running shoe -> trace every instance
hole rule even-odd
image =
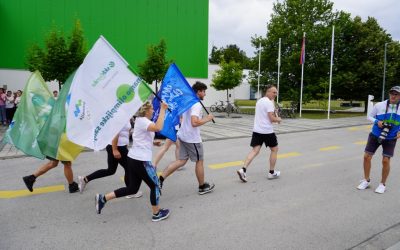
[[[143,193],[143,192],[139,190],[138,192],[132,195],[128,195],[124,197],[128,199],[134,198],[138,198],[142,197]]]
[[[385,192],[386,186],[384,184],[380,183],[379,185],[375,190],[376,193],[383,194]]]
[[[33,185],[36,179],[34,175],[31,175],[23,177],[23,180],[26,186],[30,192],[33,192]]]
[[[362,190],[369,188],[370,184],[370,181],[368,181],[364,179],[362,181],[361,179],[359,186],[358,184],[357,189]]]
[[[87,183],[86,183],[84,179],[86,177],[80,176],[78,176],[78,185],[80,193],[82,193],[85,188]]]
[[[280,171],[275,170],[273,174],[272,172],[272,174],[268,172],[267,178],[270,179],[275,179],[279,177],[280,175]]]
[[[153,214],[152,219],[153,222],[157,222],[168,218],[170,213],[171,212],[167,209],[162,209],[164,208],[160,209],[158,213],[157,214]]]
[[[104,206],[105,206],[105,196],[101,194],[96,194],[95,198],[95,202],[96,210],[98,214],[101,214],[101,211]]]
[[[212,182],[212,184],[210,184],[206,182],[200,187],[199,188],[198,193],[201,195],[211,192],[212,192],[215,186]]]
[[[72,182],[74,183],[69,184],[69,193],[74,193],[79,191],[79,188],[77,183],[76,182]]]
[[[239,176],[240,180],[244,181],[242,182],[247,182],[246,173],[245,173],[243,168],[242,168],[238,170],[237,169],[237,173]]]

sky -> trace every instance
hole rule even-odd
[[[251,45],[251,37],[260,36],[265,37],[267,24],[270,20],[273,4],[277,0],[209,0],[209,54],[213,45],[218,48],[223,47],[229,44],[235,44],[241,49],[250,57],[254,56],[255,50]],[[400,0],[330,0],[334,3],[333,10],[342,10],[351,14],[351,17],[360,16],[364,22],[368,16],[376,18],[379,24],[387,33],[391,34],[393,39],[399,41],[400,39],[400,25],[398,25],[400,9]]]

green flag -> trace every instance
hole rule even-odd
[[[49,117],[45,123],[38,136],[37,140],[41,149],[42,153],[58,160],[69,161],[74,160],[77,156],[84,148],[68,140],[65,133],[66,123],[66,103],[68,98],[69,92],[73,78],[74,78],[75,72],[73,72],[66,81],[63,85],[58,98],[55,103]]]
[[[5,141],[14,145],[26,154],[42,159],[45,157],[38,146],[37,137],[40,131],[47,119],[51,111],[55,101],[39,71],[35,71],[28,80],[23,92],[20,103],[13,118],[13,120],[7,131],[4,139]]]

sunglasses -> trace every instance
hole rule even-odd
[[[388,94],[396,96],[400,94],[396,92],[391,92]]]

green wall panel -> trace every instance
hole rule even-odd
[[[192,1],[180,0],[44,0],[0,0],[0,68],[10,68],[21,69],[25,68],[26,51],[30,44],[37,42],[42,45],[45,36],[54,24],[66,33],[70,34],[76,17],[80,20],[90,47],[101,34],[117,49],[133,68],[137,69],[137,65],[145,60],[148,44],[158,44],[161,38],[166,40],[168,50],[167,58],[175,61],[186,77],[207,78],[208,62],[208,0],[198,0]]]

